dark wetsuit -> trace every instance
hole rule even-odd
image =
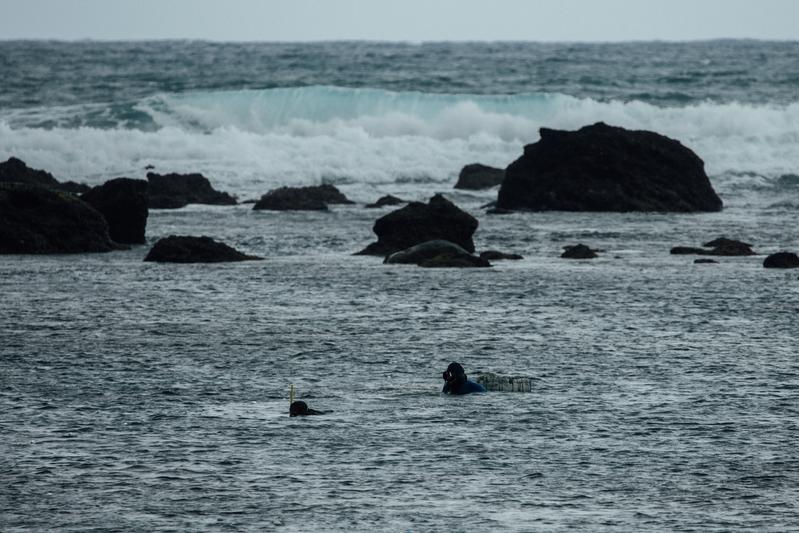
[[[481,385],[468,379],[463,382],[446,383],[443,388],[442,392],[456,395],[460,395],[478,392],[485,392],[485,388]]]

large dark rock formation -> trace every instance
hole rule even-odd
[[[228,262],[251,260],[259,260],[263,258],[244,254],[223,243],[218,242],[207,236],[198,237],[188,236],[170,236],[158,240],[148,253],[144,260],[150,262],[195,263],[205,263]]]
[[[354,204],[334,186],[329,184],[324,184],[319,186],[297,187],[284,187],[273,190],[262,196],[254,205],[253,210],[328,210],[328,204]]]
[[[460,172],[458,180],[454,188],[461,189],[476,190],[490,188],[499,185],[503,182],[505,175],[505,170],[484,165],[477,163],[464,166]]]
[[[799,268],[799,257],[796,253],[790,252],[780,252],[769,255],[764,261],[763,266],[766,268]]]
[[[541,139],[536,143],[525,146],[524,155],[507,167],[505,179],[498,195],[497,208],[524,210],[605,211],[667,211],[672,212],[719,211],[723,204],[713,189],[704,170],[704,163],[695,153],[677,141],[650,131],[633,131],[598,123],[575,131],[563,131],[544,128],[540,130]]]
[[[379,240],[357,253],[365,255],[388,255],[424,242],[439,239],[452,242],[462,247],[469,253],[473,253],[475,249],[472,237],[478,226],[478,221],[469,214],[463,211],[441,195],[437,193],[428,203],[412,202],[402,208],[387,214],[376,221],[373,229]]]
[[[147,174],[149,203],[149,208],[180,208],[190,204],[231,205],[236,205],[237,201],[234,197],[225,192],[221,192],[214,189],[207,178],[201,174],[196,173],[188,174],[182,174],[172,173],[163,175],[151,172]]]
[[[20,183],[0,183],[0,253],[9,254],[45,254],[99,252],[107,252],[117,248],[110,239],[107,222],[97,210],[75,196],[44,187]]]
[[[145,234],[148,211],[147,181],[127,178],[117,178],[108,181],[104,184],[93,188],[82,195],[82,199],[91,205],[101,213],[108,222],[110,235],[113,240],[119,243],[134,244],[143,244],[145,240]]]
[[[0,164],[0,182],[11,182],[38,185],[75,194],[80,194],[90,189],[88,185],[78,183],[70,181],[62,183],[55,179],[52,174],[46,171],[29,168],[23,161],[15,157],[11,157],[6,161]]]

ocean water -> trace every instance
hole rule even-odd
[[[62,179],[97,184],[116,176],[144,177],[146,164],[161,172],[203,172],[216,188],[250,200],[278,186],[333,183],[357,203],[322,213],[256,213],[247,205],[150,211],[146,245],[110,254],[0,257],[0,531],[234,531],[799,531],[799,360],[797,356],[799,274],[762,269],[763,256],[723,258],[715,265],[694,265],[691,257],[669,255],[674,245],[695,246],[722,235],[750,242],[759,254],[799,249],[799,44],[746,41],[605,44],[467,43],[388,43],[228,44],[196,42],[125,43],[0,41],[0,161],[13,155]],[[482,208],[497,192],[453,190],[460,167],[475,161],[505,167],[546,127],[574,129],[600,120],[625,127],[654,130],[678,139],[701,156],[725,210],[706,214],[521,213],[489,217]],[[422,201],[440,192],[477,217],[476,247],[520,253],[525,259],[476,270],[422,269],[351,255],[373,241],[372,223],[388,211],[362,207],[385,193]],[[222,265],[161,265],[141,262],[153,241],[171,234],[210,235],[265,261]],[[441,371],[455,359],[472,375],[487,372],[532,376],[535,386],[530,394],[494,393],[458,398],[440,396]],[[312,407],[332,412],[305,420],[287,417],[289,385]],[[604,250],[595,261],[560,260],[561,247],[580,242]]]

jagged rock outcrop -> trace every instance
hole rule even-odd
[[[215,190],[208,179],[200,173],[182,174],[175,173],[161,174],[151,172],[147,174],[149,204],[149,208],[180,208],[190,204],[229,205],[237,205],[236,199],[228,193]]]
[[[149,212],[148,208],[147,181],[128,178],[117,178],[108,181],[102,185],[93,188],[80,197],[91,205],[103,215],[108,223],[111,239],[118,243],[133,244],[145,244],[146,225]]]
[[[295,187],[283,187],[270,191],[261,197],[254,205],[253,210],[328,210],[328,204],[354,204],[334,186],[329,184],[324,184],[319,186]]]
[[[104,217],[95,209],[74,195],[62,192],[46,187],[21,183],[0,183],[0,254],[52,254],[98,252],[106,252],[119,248],[110,239],[108,225]]]
[[[490,188],[499,185],[503,182],[505,175],[505,170],[492,167],[477,163],[464,166],[460,171],[457,183],[455,184],[454,188],[458,189],[477,190]]]
[[[263,258],[244,254],[225,244],[206,236],[197,237],[191,236],[170,236],[158,240],[151,249],[143,261],[150,262],[191,263],[205,263],[232,262],[250,260],[259,260]]]
[[[636,211],[689,212],[721,210],[723,203],[713,189],[704,169],[704,163],[696,154],[678,141],[650,131],[634,131],[606,125],[602,122],[573,131],[565,131],[541,128],[539,141],[524,147],[524,154],[507,167],[505,178],[498,194],[497,208],[518,210],[609,211],[621,212]]]
[[[23,183],[37,185],[75,194],[81,194],[91,188],[87,185],[70,181],[62,183],[55,179],[52,174],[46,171],[42,170],[33,169],[29,167],[21,160],[12,156],[7,161],[0,163],[0,183],[5,182]]]
[[[419,202],[413,202],[380,218],[375,223],[373,229],[379,240],[358,253],[362,255],[387,255],[425,242],[439,239],[452,242],[462,247],[469,253],[473,253],[475,249],[472,237],[478,226],[478,221],[472,216],[459,208],[438,193],[426,204]]]

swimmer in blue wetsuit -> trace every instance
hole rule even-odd
[[[481,385],[468,379],[462,366],[456,362],[452,362],[443,374],[443,378],[446,382],[441,392],[456,395],[460,395],[478,392],[485,392],[485,388]]]

